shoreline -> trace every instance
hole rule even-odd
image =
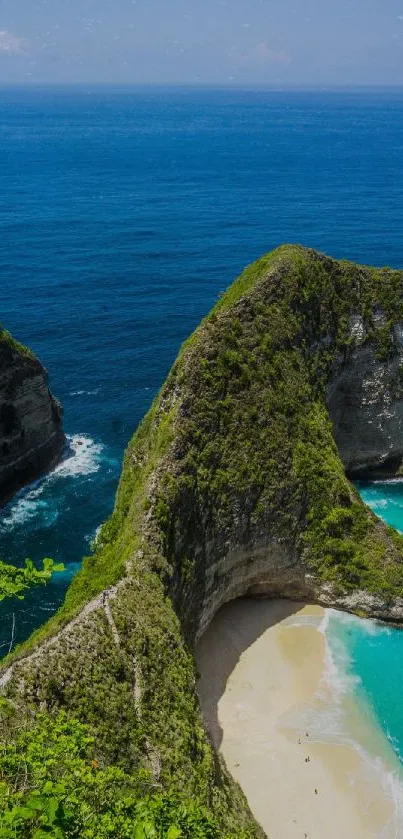
[[[201,676],[198,689],[203,715],[215,746],[222,754],[231,773],[240,784],[258,821],[271,839],[386,839],[399,835],[397,793],[399,762],[376,720],[364,719],[350,689],[338,687],[338,677],[325,633],[328,612],[319,606],[309,606],[284,600],[265,601],[237,600],[222,608],[196,647],[196,663]]]

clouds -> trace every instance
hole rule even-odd
[[[14,36],[10,31],[4,30],[0,30],[0,55],[14,55],[23,53],[24,39]]]
[[[0,82],[49,81],[60,82],[157,83],[227,83],[229,79],[240,83],[325,84],[402,84],[403,0],[372,2],[365,0],[343,0],[339,3],[321,0],[280,0],[204,0],[198,3],[178,0],[86,0],[13,0],[0,0]]]
[[[273,48],[267,41],[262,41],[253,46],[250,50],[243,55],[242,60],[242,64],[247,65],[263,67],[269,65],[289,65],[292,61],[292,56],[284,50]]]

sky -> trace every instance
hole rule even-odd
[[[403,0],[0,0],[0,83],[82,83],[284,85],[376,85],[403,84]]]

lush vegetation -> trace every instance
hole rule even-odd
[[[196,676],[191,651],[205,594],[205,573],[211,561],[218,566],[231,551],[270,541],[286,548],[301,573],[309,576],[317,590],[324,583],[345,594],[359,587],[391,598],[403,592],[403,538],[375,520],[347,479],[335,445],[324,396],[336,359],[347,359],[355,344],[349,323],[352,315],[361,317],[367,343],[381,361],[396,355],[394,324],[403,319],[403,273],[339,263],[303,248],[285,247],[251,265],[221,299],[181,351],[169,377],[126,452],[114,513],[101,529],[93,552],[71,586],[62,610],[7,661],[15,666],[5,692],[24,727],[6,718],[0,767],[7,816],[2,837],[84,836],[149,837],[261,837],[241,793],[210,746],[201,721],[195,691]],[[70,624],[85,606],[85,616]],[[97,595],[106,590],[105,601]]]
[[[373,345],[375,357],[385,361],[396,354],[394,325],[403,318],[403,272],[365,268],[345,262],[337,262],[302,248],[284,247],[251,265],[220,301],[186,346],[172,375],[171,387],[176,387],[175,374],[182,389],[182,410],[174,431],[180,453],[166,466],[154,510],[165,537],[164,555],[170,559],[173,568],[189,566],[202,538],[199,521],[217,540],[216,556],[225,551],[236,528],[241,543],[266,532],[296,553],[317,582],[332,582],[335,591],[348,592],[359,587],[389,597],[403,594],[403,539],[377,520],[364,505],[346,477],[336,448],[325,402],[326,387],[335,361],[347,357],[355,346],[349,323],[352,315],[361,317],[367,345]],[[244,518],[243,534],[233,513],[241,504]],[[392,386],[402,389],[398,380]]]
[[[197,798],[180,796],[164,791],[163,787],[141,763],[132,775],[118,767],[105,763],[91,728],[63,712],[52,714],[17,713],[13,704],[0,697],[0,839],[124,839],[219,839],[224,835],[211,811]],[[45,558],[42,571],[38,571],[30,560],[26,560],[24,569],[0,563],[0,598],[13,597],[23,598],[26,588],[48,582],[53,572],[64,568]],[[226,834],[226,839],[248,839],[250,832],[242,831],[237,836]]]
[[[35,357],[31,350],[27,347],[19,342],[0,324],[0,345],[6,346],[15,351],[23,355],[31,358],[35,358]]]
[[[53,716],[38,714],[34,720],[24,721],[14,719],[13,708],[3,701],[0,711],[0,838],[5,839],[217,839],[222,835],[214,818],[197,800],[181,799],[159,789],[151,775],[143,769],[131,775],[116,767],[104,765],[98,755],[95,741],[87,727],[63,713]],[[243,839],[240,835],[227,839]]]
[[[34,634],[25,648],[26,652],[72,618],[89,598],[116,582],[124,575],[126,562],[135,555],[143,540],[143,518],[153,504],[163,543],[141,545],[141,551],[151,559],[143,565],[165,571],[181,565],[185,584],[193,563],[191,531],[199,535],[197,520],[189,515],[187,544],[179,557],[171,539],[184,506],[195,509],[194,498],[205,500],[214,530],[232,529],[232,504],[239,490],[250,492],[250,520],[253,526],[271,527],[280,538],[291,533],[307,563],[321,578],[346,588],[360,586],[391,594],[403,593],[403,572],[400,565],[401,549],[394,535],[379,527],[348,482],[335,449],[323,395],[336,356],[347,356],[355,344],[348,327],[351,312],[362,316],[367,342],[373,344],[378,358],[385,359],[396,351],[393,325],[403,320],[403,272],[377,269],[334,260],[297,246],[283,246],[249,266],[225,293],[195,333],[186,341],[166,382],[126,451],[114,512],[100,532],[93,556],[86,558],[67,595],[65,606],[47,625]],[[322,521],[315,519],[307,501],[312,494],[312,473],[320,484],[320,474],[308,469],[309,458],[301,457],[305,439],[315,452],[317,465],[322,471],[327,510],[353,504],[357,518],[356,539],[345,533],[341,540],[348,539],[349,567],[338,561],[334,550],[322,552]],[[179,440],[185,457],[162,465],[173,440]],[[159,492],[150,499],[147,484],[158,466],[162,474]],[[171,396],[180,388],[183,410],[178,415],[178,401]],[[403,393],[403,372],[395,388]],[[362,543],[362,526],[367,533],[366,547]],[[305,511],[302,521],[300,507],[303,502]]]
[[[0,560],[0,601],[8,597],[16,597],[21,599],[28,588],[34,585],[45,584],[49,581],[54,572],[63,570],[63,565],[59,564],[57,566],[51,558],[44,558],[42,569],[37,569],[30,559],[26,559],[24,567],[18,567],[5,563]]]

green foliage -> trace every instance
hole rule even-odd
[[[388,323],[378,328],[376,336],[376,358],[380,361],[388,361],[396,352],[392,329],[393,325],[390,321]]]
[[[144,515],[157,523],[158,534],[151,550],[144,550],[144,565],[164,573],[183,568],[183,586],[191,584],[188,569],[195,566],[192,532],[201,538],[198,528],[201,512],[194,517],[196,501],[206,512],[209,527],[215,532],[231,533],[234,501],[241,493],[250,495],[250,504],[245,513],[253,526],[270,527],[279,539],[294,533],[301,525],[298,507],[305,492],[303,473],[294,470],[294,449],[301,441],[301,418],[309,412],[313,400],[323,402],[327,382],[336,359],[347,356],[355,344],[349,329],[350,313],[360,314],[378,357],[386,358],[393,351],[393,325],[403,313],[403,275],[399,272],[367,268],[333,260],[297,246],[285,246],[250,265],[221,298],[193,336],[186,341],[165,384],[131,442],[126,453],[114,511],[110,519],[103,525],[92,556],[85,558],[81,572],[75,578],[60,613],[33,636],[25,651],[50,635],[73,617],[88,599],[119,580],[141,544]],[[161,464],[161,483],[154,498],[150,498],[147,482]],[[182,551],[176,551],[175,534],[179,520],[187,522]],[[314,551],[309,561],[327,578],[329,571]],[[182,453],[180,461],[174,463],[168,451],[174,438]],[[175,394],[180,390],[183,409],[178,418]],[[337,574],[343,586],[343,564],[339,562]],[[351,586],[351,572],[347,572],[345,583]],[[386,322],[378,317],[380,309],[385,313]]]
[[[0,601],[8,597],[15,597],[22,599],[27,589],[34,585],[45,584],[49,581],[53,573],[64,569],[63,564],[55,564],[52,559],[46,558],[43,561],[43,568],[40,570],[36,568],[30,559],[26,559],[24,567],[17,567],[12,565],[6,564],[0,560]]]
[[[2,344],[8,347],[12,350],[17,352],[29,358],[35,358],[34,353],[27,347],[19,342],[0,324],[0,345]]]
[[[301,421],[300,438],[293,451],[293,469],[304,488],[307,528],[302,532],[300,540],[310,566],[321,574],[322,579],[335,583],[337,588],[348,591],[358,585],[366,570],[366,588],[375,589],[379,586],[380,568],[369,550],[363,555],[362,547],[367,535],[372,529],[372,520],[345,476],[332,436],[330,423],[323,407],[318,404],[314,404],[309,415]]]
[[[40,714],[24,726],[11,719],[3,706],[0,746],[0,839],[218,839],[222,836],[211,813],[196,800],[184,799],[156,790],[151,777],[144,769],[131,776],[116,767],[103,765],[97,755],[96,742],[86,726],[62,713],[52,717]]]
[[[362,341],[382,362],[394,357],[394,325],[403,319],[403,273],[369,268],[336,261],[295,246],[285,247],[257,261],[234,283],[183,347],[165,384],[127,449],[114,512],[97,537],[94,554],[86,558],[59,613],[14,655],[15,667],[7,694],[22,707],[40,706],[50,716],[36,723],[31,735],[45,754],[45,772],[34,767],[27,744],[14,731],[2,770],[4,802],[25,810],[13,839],[39,839],[42,834],[127,839],[193,837],[261,836],[235,783],[228,777],[203,730],[195,694],[195,673],[190,651],[208,586],[220,588],[227,552],[271,543],[287,553],[317,588],[328,582],[341,594],[360,588],[391,598],[403,594],[403,539],[372,516],[346,477],[334,441],[326,405],[326,389],[333,374]],[[114,622],[113,632],[102,607],[76,623],[73,631],[61,633],[43,654],[23,660],[42,641],[56,635],[90,599],[119,582],[120,588],[108,608]],[[39,730],[54,725],[61,748],[57,772]],[[80,750],[80,732],[68,730],[77,747],[68,746],[59,727],[65,724],[89,726],[93,740]],[[11,770],[13,747],[23,755],[25,763]],[[54,715],[58,708],[81,720],[77,724]],[[362,328],[358,336],[350,327],[357,319]],[[27,784],[25,767],[30,760],[28,777],[36,780]],[[396,394],[402,386],[398,373],[395,384]]]

